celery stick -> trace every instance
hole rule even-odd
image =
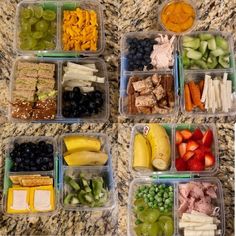
[[[187,48],[198,49],[200,45],[200,39],[199,38],[195,38],[195,39],[191,41],[183,42],[183,46]]]
[[[187,57],[192,59],[197,60],[201,59],[202,55],[202,53],[194,50],[189,51],[187,53]]]
[[[216,39],[215,37],[217,47],[219,47],[223,49],[224,50],[228,50],[229,46],[227,41],[222,37],[220,36],[216,36]]]
[[[201,33],[203,34],[199,34],[199,38],[203,41],[208,40],[213,38],[213,35],[212,35],[208,33]]]

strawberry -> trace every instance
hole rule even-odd
[[[176,133],[176,144],[178,144],[182,143],[183,139],[182,135],[181,135],[180,131],[177,130]]]
[[[181,130],[180,132],[183,137],[184,140],[187,140],[191,138],[192,136],[192,134],[190,130],[184,129],[186,130]]]
[[[203,151],[199,148],[195,150],[194,153],[194,158],[204,163],[205,163],[205,155],[204,151]]]
[[[182,158],[186,161],[188,161],[195,153],[192,151],[187,151]]]
[[[200,145],[198,149],[199,149],[205,154],[207,152],[211,152],[211,148],[207,147],[206,148],[203,144],[201,145]]]
[[[183,157],[186,152],[187,144],[185,143],[180,143],[182,144],[178,145],[178,150],[181,158],[182,157]]]
[[[175,164],[177,171],[186,171],[187,169],[187,162],[185,162],[182,158],[178,158],[175,160]]]
[[[199,146],[200,145],[196,142],[192,140],[189,140],[187,144],[187,151],[192,151],[196,150]]]
[[[215,163],[215,159],[214,155],[210,152],[209,152],[205,154],[205,167],[210,167],[214,165]]]
[[[213,139],[213,133],[209,128],[204,134],[203,138],[202,139],[203,145],[207,147],[211,147],[211,146]]]
[[[203,135],[200,129],[198,128],[196,129],[195,130],[192,135],[192,139],[196,141],[201,140],[203,137]]]
[[[191,160],[190,158],[188,162],[187,162],[189,170],[192,171],[203,171],[205,169],[204,165],[205,164],[195,158],[191,158]]]

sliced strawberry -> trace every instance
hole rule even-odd
[[[180,157],[183,157],[186,152],[187,146],[187,144],[185,143],[180,143],[182,144],[178,145],[178,149]]]
[[[198,128],[196,129],[195,130],[192,135],[192,139],[196,141],[201,140],[203,137],[203,135],[200,129]]]
[[[209,152],[205,154],[205,167],[210,167],[214,165],[215,163],[215,159],[214,155],[210,152]]]
[[[187,144],[187,151],[192,151],[196,150],[199,146],[200,145],[196,142],[192,140],[189,140]]]
[[[177,158],[175,161],[175,164],[177,171],[186,171],[187,169],[187,162],[185,161],[181,158]]]
[[[198,149],[202,151],[204,154],[208,152],[211,152],[211,148],[207,147],[202,144],[201,146],[200,144]]]
[[[192,132],[190,130],[184,129],[186,130],[181,130],[180,132],[183,137],[184,140],[187,140],[191,138],[192,136]]]
[[[186,161],[188,161],[195,153],[192,151],[187,151],[182,158]]]
[[[213,133],[209,128],[204,134],[203,138],[202,139],[203,145],[207,147],[211,147],[211,146],[213,139]]]
[[[182,143],[183,139],[183,137],[180,132],[180,131],[177,130],[176,133],[176,144],[178,144]]]
[[[194,153],[194,158],[204,163],[205,163],[205,155],[204,151],[203,151],[199,148],[195,150]]]
[[[189,170],[192,171],[203,171],[205,169],[204,165],[205,164],[195,158],[192,158],[187,162]]]

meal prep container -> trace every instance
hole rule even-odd
[[[135,176],[139,177],[141,176],[143,177],[152,175],[153,176],[165,174],[185,174],[192,175],[207,176],[212,175],[216,173],[219,166],[218,140],[217,135],[216,129],[214,124],[179,124],[160,124],[165,128],[170,140],[171,150],[171,162],[169,170],[163,171],[155,170],[157,171],[142,171],[142,172],[134,170],[132,166],[133,164],[134,141],[135,134],[139,132],[142,133],[145,126],[145,124],[137,124],[132,128],[130,147],[129,169],[131,173]],[[203,131],[206,131],[207,129],[211,129],[213,133],[214,140],[213,141],[212,148],[212,152],[215,157],[215,165],[207,170],[202,171],[198,172],[194,171],[177,171],[175,165],[175,160],[178,156],[178,150],[176,150],[176,147],[175,142],[176,144],[175,135],[176,131],[179,130],[188,129],[192,131],[197,128],[199,128]]]
[[[30,122],[28,121],[35,122],[47,123],[58,122],[67,123],[90,122],[104,122],[108,119],[109,115],[109,85],[107,71],[105,62],[99,58],[82,58],[62,59],[48,58],[46,59],[41,57],[37,58],[35,57],[26,56],[22,57],[18,57],[14,63],[11,77],[10,88],[10,102],[13,99],[12,94],[14,87],[16,76],[17,63],[22,61],[27,62],[37,62],[37,63],[41,62],[52,63],[56,65],[55,79],[56,83],[56,88],[58,92],[57,99],[57,113],[55,119],[51,120],[24,120],[13,118],[11,115],[11,106],[9,103],[8,116],[10,121],[18,123],[19,122]],[[104,105],[102,111],[97,114],[90,116],[92,117],[71,118],[67,118],[63,117],[62,112],[62,94],[63,90],[62,86],[63,66],[68,62],[84,64],[95,63],[99,71],[95,74],[98,76],[105,77],[105,83],[96,85],[96,87],[103,91],[104,97]]]
[[[53,215],[57,213],[58,208],[59,204],[59,200],[58,195],[59,197],[58,175],[58,151],[57,144],[56,140],[52,137],[40,136],[17,136],[19,137],[9,138],[8,144],[6,148],[6,152],[4,180],[3,201],[3,211],[6,215],[11,216],[15,216],[22,215],[20,216],[37,215],[42,216]],[[47,175],[52,177],[53,179],[53,184],[55,196],[55,200],[54,205],[55,203],[55,208],[53,211],[47,212],[39,212],[33,213],[35,212],[25,213],[19,213],[15,214],[7,213],[7,204],[8,192],[8,188],[12,186],[12,183],[8,176],[15,175],[13,176],[19,175],[17,176],[24,175],[31,175],[33,174],[39,174],[44,176]],[[12,165],[12,162],[10,157],[10,153],[13,149],[14,148],[14,144],[16,143],[20,144],[24,142],[32,142],[34,143],[44,141],[53,145],[54,159],[54,166],[53,170],[49,171],[28,171],[12,172],[10,169]]]
[[[64,210],[79,211],[96,211],[109,210],[115,207],[116,202],[115,191],[115,183],[113,178],[112,163],[112,158],[110,152],[110,146],[107,135],[98,133],[67,133],[69,134],[62,135],[59,142],[61,155],[60,156],[60,190],[61,188],[60,196],[61,204]],[[77,180],[81,172],[88,178],[95,176],[99,176],[103,177],[109,192],[108,202],[102,207],[96,207],[92,208],[87,206],[79,206],[65,205],[63,201],[65,196],[69,189],[69,187],[64,181],[64,175],[68,175],[74,179]],[[63,139],[68,136],[81,136],[94,137],[98,138],[101,142],[101,151],[102,151],[108,154],[108,160],[105,166],[68,166],[65,162],[63,153],[67,152]]]
[[[94,56],[102,54],[104,50],[105,46],[104,20],[103,15],[103,10],[102,6],[98,1],[90,0],[80,0],[74,1],[76,0],[64,1],[47,1],[39,0],[41,1],[33,0],[23,0],[17,5],[16,18],[15,36],[14,45],[14,49],[20,54],[48,54],[53,55],[57,53],[64,53],[77,55],[79,54],[85,56]],[[56,11],[56,17],[57,31],[55,36],[55,40],[56,48],[52,50],[40,50],[36,51],[32,50],[22,50],[19,46],[20,18],[20,10],[24,7],[31,6],[35,6],[33,5],[38,5],[42,6],[46,9],[51,9]],[[77,8],[77,7],[81,7],[83,9],[87,9],[96,11],[98,22],[98,39],[97,50],[93,52],[94,51],[64,51],[62,43],[62,36],[63,10],[73,10]]]
[[[144,185],[148,185],[152,183],[157,184],[164,184],[169,185],[174,187],[174,200],[173,205],[172,216],[174,220],[174,234],[175,236],[179,235],[183,235],[182,230],[178,228],[179,222],[179,218],[177,208],[178,210],[178,202],[179,196],[178,191],[178,187],[180,183],[187,183],[191,181],[204,182],[214,183],[217,187],[217,199],[215,199],[215,203],[218,208],[219,206],[220,212],[220,223],[217,230],[221,230],[221,235],[223,236],[225,233],[225,220],[224,201],[222,185],[220,181],[216,178],[212,177],[204,177],[196,178],[192,177],[186,178],[176,178],[169,176],[169,178],[164,178],[166,177],[160,175],[158,179],[148,178],[149,177],[138,178],[134,179],[130,184],[128,201],[128,235],[132,236],[136,235],[133,229],[135,226],[135,216],[133,210],[134,207],[135,193],[138,187]]]
[[[150,119],[156,117],[162,117],[174,115],[178,112],[179,106],[179,101],[178,92],[179,88],[178,81],[178,71],[177,60],[178,60],[176,52],[177,48],[177,38],[175,39],[174,44],[174,48],[173,52],[174,62],[172,68],[155,69],[147,71],[140,71],[136,70],[134,71],[130,71],[126,70],[126,66],[128,62],[126,57],[128,49],[127,39],[135,37],[139,39],[150,38],[154,38],[160,34],[167,35],[171,38],[171,34],[161,31],[150,31],[146,32],[133,32],[124,34],[121,41],[121,60],[120,83],[120,89],[119,110],[120,114],[131,118],[135,117],[142,118],[146,118]],[[143,78],[146,78],[151,75],[154,75],[155,73],[160,74],[172,74],[174,79],[175,105],[172,112],[165,114],[152,114],[148,115],[144,114],[140,114],[132,115],[128,113],[127,108],[127,88],[129,77],[136,75]]]

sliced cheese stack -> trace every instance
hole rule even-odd
[[[84,64],[82,65],[70,62],[66,63],[68,65],[63,68],[65,73],[64,73],[62,82],[64,89],[69,91],[73,90],[74,87],[79,87],[82,92],[91,92],[95,90],[93,84],[94,83],[102,83],[106,82],[104,77],[99,77],[94,74],[98,72],[98,70],[95,64]]]
[[[200,213],[196,211],[192,211],[191,213],[183,213],[181,220],[179,222],[179,227],[180,229],[184,229],[184,236],[215,236],[217,233],[217,223],[219,223],[219,222],[215,217],[211,217],[203,213]]]

